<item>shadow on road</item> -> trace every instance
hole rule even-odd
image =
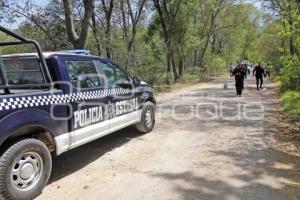
[[[233,148],[226,151],[212,151],[212,156],[218,158],[222,157],[230,160],[235,167],[231,169],[222,168],[222,166],[218,166],[218,171],[232,172],[230,176],[226,178],[226,175],[220,174],[220,178],[215,174],[212,179],[208,176],[198,176],[191,171],[187,171],[183,173],[150,173],[150,176],[172,182],[173,187],[173,191],[177,193],[183,200],[194,200],[198,199],[205,200],[222,200],[226,199],[233,200],[264,200],[268,199],[277,200],[287,199],[292,200],[300,200],[300,192],[299,175],[300,163],[294,161],[299,161],[299,157],[282,152],[272,148],[265,148],[261,146],[261,151],[259,151],[255,148],[242,152],[238,149]],[[205,162],[203,166],[199,165],[198,168],[205,168]],[[276,181],[273,180],[280,180],[280,182]]]
[[[244,98],[233,97],[235,91],[231,89],[230,91],[222,89],[220,84],[215,87],[193,90],[188,94],[181,95],[179,100],[159,102],[164,105],[158,111],[163,114],[158,122],[157,132],[162,133],[164,129],[170,135],[175,129],[183,130],[182,133],[202,134],[198,137],[205,142],[193,141],[191,155],[191,159],[186,167],[180,168],[177,173],[176,168],[169,168],[160,163],[160,167],[155,166],[148,171],[143,169],[137,171],[158,180],[163,189],[163,184],[172,189],[172,193],[178,195],[178,199],[189,200],[286,200],[300,200],[300,157],[286,152],[279,147],[279,143],[268,145],[268,139],[273,137],[276,133],[276,124],[270,119],[277,111],[278,102],[274,96],[277,92],[275,88],[256,91],[255,85],[247,85]],[[50,183],[60,179],[79,170],[112,150],[121,146],[140,136],[133,128],[127,128],[61,155],[53,160],[53,171]],[[227,120],[219,115],[221,111],[228,117],[237,115],[237,104],[243,105],[250,102],[261,102],[265,108],[259,112],[264,114],[264,120],[253,120],[239,119]],[[198,120],[197,114],[193,113],[192,118],[188,118],[191,111],[190,106],[196,107],[199,102],[205,104],[193,111],[202,114],[208,111],[214,112],[209,103],[215,103],[219,106],[221,101],[225,107],[217,107],[217,120]],[[174,102],[179,104],[174,111],[179,119],[175,119],[171,117],[174,106]],[[130,185],[126,183],[125,188],[130,189]],[[155,180],[149,185],[156,184]],[[157,161],[162,161],[159,156]],[[167,156],[175,156],[171,154]]]
[[[79,147],[65,153],[59,156],[53,156],[53,165],[52,174],[48,184],[50,184],[68,175],[73,173],[89,164],[94,161],[98,159],[105,154],[110,151],[123,145],[133,139],[141,136],[141,133],[137,132],[134,127],[128,127],[99,139]]]
[[[239,145],[231,146],[224,146],[221,150],[209,151],[208,155],[216,160],[216,163],[210,163],[200,162],[195,169],[178,173],[146,172],[147,175],[169,182],[168,185],[173,185],[173,190],[183,200],[255,200],[280,200],[284,199],[293,200],[300,200],[300,157],[281,149],[280,142],[275,141],[275,146],[271,145],[267,145],[269,138],[277,134],[276,125],[276,121],[270,120],[278,111],[278,88],[273,85],[269,85],[267,80],[266,88],[260,91],[256,91],[255,85],[250,82],[254,80],[247,80],[246,90],[243,98],[238,98],[234,97],[233,89],[226,91],[220,87],[222,86],[196,90],[194,90],[189,94],[180,97],[189,98],[197,97],[195,104],[203,102],[206,103],[213,103],[222,102],[225,106],[222,108],[218,107],[217,113],[223,112],[228,117],[237,115],[237,103],[244,104],[251,102],[259,102],[263,105],[264,109],[260,111],[265,117],[261,120],[249,120],[245,119],[237,120],[227,120],[219,115],[217,119],[208,121],[202,120],[198,120],[198,124],[192,127],[187,123],[183,123],[182,128],[195,132],[201,130],[207,133],[219,133],[222,137],[226,137],[226,133],[220,133],[225,127],[234,131],[239,131],[240,136],[230,139],[234,145],[234,138]],[[189,111],[187,105],[179,105],[176,111],[179,115],[185,116]],[[205,112],[214,113],[214,109],[208,104],[201,108],[200,112]],[[210,168],[216,174],[210,175],[204,172],[198,174],[195,172]],[[233,169],[228,169],[226,162],[230,163]],[[165,106],[165,112],[172,107]],[[245,130],[254,132],[243,134]]]

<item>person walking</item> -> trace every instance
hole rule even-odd
[[[247,79],[247,63],[243,63],[242,66],[245,72],[244,79]]]
[[[241,63],[240,65],[239,63],[238,67],[237,67],[234,69],[233,74],[235,77],[235,78],[236,84],[235,82],[237,96],[241,97],[244,86],[244,79],[246,71],[244,69]]]
[[[265,70],[261,64],[260,62],[254,69],[253,72],[253,76],[257,77],[256,78],[256,80],[257,90],[258,90],[262,89],[263,81],[263,77],[266,76],[265,71]]]
[[[248,62],[247,67],[247,72],[250,77],[251,71],[251,66]]]
[[[270,64],[267,64],[266,69],[266,75],[269,79],[271,74],[272,68],[272,66],[268,65]]]

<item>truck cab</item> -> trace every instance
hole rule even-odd
[[[34,44],[38,53],[2,55],[0,59],[0,139],[1,148],[0,163],[0,196],[4,199],[32,199],[41,193],[47,182],[51,173],[52,163],[50,153],[57,155],[121,129],[128,126],[134,125],[139,132],[144,133],[150,132],[153,128],[155,123],[155,100],[152,87],[136,78],[131,76],[120,66],[110,59],[89,55],[83,55],[76,52],[55,52],[43,53],[37,42],[26,39],[0,26],[0,30],[17,38],[20,42],[5,42],[1,45]]]

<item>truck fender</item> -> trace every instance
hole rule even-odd
[[[141,103],[143,104],[147,102],[147,101],[151,101],[152,103],[156,105],[156,101],[152,94],[147,92],[146,92],[142,94],[141,99]]]
[[[52,119],[49,113],[46,112],[41,110],[29,109],[25,109],[12,113],[0,120],[0,144],[1,144],[8,138],[12,136],[13,136],[14,132],[24,127],[35,126],[43,128],[47,130],[51,133],[53,137],[55,137],[63,133],[64,133],[64,129],[67,129],[61,123]],[[65,124],[67,123],[62,123]]]

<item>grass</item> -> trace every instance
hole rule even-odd
[[[167,92],[171,92],[173,90],[184,88],[188,87],[189,86],[204,82],[208,82],[208,81],[212,80],[212,78],[206,77],[199,80],[186,80],[182,81],[182,80],[177,83],[169,85],[156,85],[155,84],[154,89],[156,93]]]
[[[300,121],[300,91],[288,91],[284,92],[281,98],[282,102],[282,105],[285,112],[286,112],[291,116],[292,120],[299,121]]]

